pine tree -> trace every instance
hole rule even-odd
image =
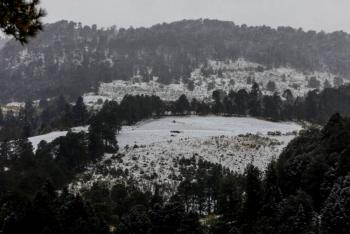
[[[274,160],[269,165],[266,171],[264,182],[264,186],[263,207],[262,211],[265,215],[269,216],[273,216],[277,210],[278,206],[278,204],[282,199],[282,193],[278,185],[277,164]]]
[[[195,87],[194,82],[191,80],[190,80],[187,85],[187,87],[189,91],[193,91]]]
[[[224,219],[224,220],[231,221],[237,221],[239,215],[241,211],[242,199],[242,187],[241,180],[236,176],[232,175],[228,175],[223,177],[220,182],[220,189],[218,201],[218,213],[222,214]]]
[[[35,113],[35,109],[34,109],[32,101],[26,101],[24,109],[24,121],[30,124],[32,124],[35,116],[34,117]]]
[[[237,114],[242,115],[246,115],[248,111],[248,104],[249,94],[243,89],[242,89],[238,91],[235,99],[235,103],[237,108]]]
[[[308,80],[308,87],[314,89],[319,89],[321,84],[320,85],[320,81],[314,76],[312,77]]]
[[[0,147],[0,161],[3,163],[4,163],[8,160],[10,159],[10,145],[8,144],[10,144],[7,140],[3,140],[5,141],[1,142]],[[1,164],[3,165],[5,164]]]
[[[33,159],[34,156],[33,151],[33,147],[31,142],[29,142],[29,140],[25,138],[21,138],[16,141],[15,140],[14,151],[18,158],[19,158],[23,161],[29,160]]]
[[[319,106],[318,107],[319,103],[317,92],[316,90],[308,92],[308,93],[304,102],[304,118],[307,120],[314,120],[318,118],[317,113],[320,113],[318,112]]]
[[[102,124],[97,118],[93,118],[89,127],[88,140],[88,147],[90,158],[91,160],[95,161],[102,157],[102,156],[105,151],[103,140],[102,125]]]
[[[277,231],[274,232],[279,233],[285,233],[290,234],[299,233],[304,234],[308,233],[312,233],[311,230],[314,230],[313,215],[311,203],[312,199],[304,191],[299,190],[295,195],[288,196],[279,203],[278,219],[278,223],[276,226]]]
[[[212,93],[212,97],[214,101],[214,104],[212,108],[213,113],[217,114],[221,114],[221,113],[225,112],[224,109],[224,105],[222,103],[223,97],[227,95],[221,90],[216,90]]]
[[[177,101],[175,101],[173,110],[175,114],[187,114],[188,111],[190,111],[190,104],[186,96],[187,95],[183,95],[185,94],[181,95]]]
[[[290,104],[294,102],[294,98],[292,93],[290,89],[286,89],[283,93],[283,95],[282,95],[286,100],[288,104]]]
[[[82,97],[78,97],[78,98],[75,105],[74,105],[72,109],[73,123],[76,125],[83,125],[86,123],[87,119],[88,112],[85,105]]]
[[[294,228],[295,233],[305,234],[309,233],[308,230],[308,222],[303,205],[301,203],[298,208],[298,210],[294,219]]]
[[[151,227],[151,221],[148,215],[146,207],[145,207],[141,205],[137,205],[132,208],[128,214],[122,217],[121,223],[118,230],[117,229],[117,234],[127,234],[131,233],[146,234],[150,233]]]
[[[335,233],[340,234],[344,234],[349,232],[350,228],[350,198],[349,194],[350,184],[350,175],[339,178],[339,180],[335,183],[331,193],[329,196],[321,213],[322,214],[321,219],[321,227],[322,233],[327,234]]]
[[[276,90],[276,83],[275,82],[270,80],[270,82],[269,80],[266,86],[266,89],[272,93],[274,93]]]
[[[249,114],[252,116],[257,117],[261,115],[261,105],[260,101],[261,93],[259,86],[255,81],[252,86],[251,92],[249,94]]]
[[[342,78],[340,77],[335,77],[333,82],[334,86],[338,88],[344,84],[344,82]]]
[[[67,102],[63,95],[60,95],[59,97],[55,99],[56,112],[59,113],[61,113],[65,111],[65,108],[67,104]]]
[[[251,164],[249,164],[246,169],[245,172],[246,179],[245,184],[245,194],[243,204],[243,211],[242,218],[244,223],[248,224],[248,230],[250,229],[249,224],[253,223],[257,217],[258,212],[261,206],[262,198],[262,188],[261,173],[258,168],[254,166]]]
[[[332,86],[328,80],[327,78],[324,82],[323,87],[325,89],[332,88]]]

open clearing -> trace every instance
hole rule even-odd
[[[248,163],[252,163],[264,170],[271,160],[278,157],[283,149],[302,127],[294,122],[272,122],[250,118],[208,116],[204,117],[196,116],[188,116],[184,117],[168,117],[146,121],[134,126],[124,126],[117,138],[120,149],[117,155],[106,155],[103,161],[92,167],[70,186],[74,191],[86,187],[90,187],[95,181],[103,181],[110,183],[131,179],[144,189],[151,189],[155,183],[162,184],[164,193],[172,194],[182,179],[179,170],[179,162],[181,158],[191,158],[200,159],[220,164],[230,170],[242,173]]]
[[[185,138],[205,138],[215,136],[235,136],[248,133],[265,135],[270,131],[279,131],[283,134],[301,129],[301,126],[293,122],[272,122],[256,119],[255,118],[239,117],[195,116],[187,116],[185,117],[167,117],[143,122],[135,126],[124,126],[118,137],[118,144],[122,147],[127,145],[131,146],[135,144],[149,144],[171,140],[177,140]]]

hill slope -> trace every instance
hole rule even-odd
[[[76,96],[88,91],[96,90],[100,82],[108,82],[118,79],[127,80],[136,75],[147,81],[154,76],[159,77],[159,81],[166,84],[188,79],[192,71],[210,60],[217,60],[224,61],[230,59],[244,58],[249,61],[261,64],[268,68],[285,66],[304,71],[322,70],[346,77],[350,75],[350,39],[348,34],[341,32],[327,33],[306,32],[288,27],[279,28],[238,26],[233,23],[214,20],[186,20],[173,23],[156,25],[150,28],[126,29],[99,29],[95,26],[90,27],[72,22],[62,21],[52,24],[46,25],[45,30],[24,47],[13,41],[9,42],[0,52],[0,101],[21,100],[28,98],[36,98],[49,97],[61,94]]]

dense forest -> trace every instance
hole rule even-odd
[[[7,43],[0,51],[0,102],[14,100],[39,99],[46,97],[53,97],[61,94],[76,98],[84,92],[95,90],[100,82],[105,82],[118,79],[126,80],[136,74],[141,75],[145,81],[154,76],[159,77],[159,81],[166,84],[182,79],[186,82],[192,70],[210,59],[219,60],[235,59],[241,57],[250,61],[259,63],[267,67],[289,66],[302,71],[322,70],[331,72],[346,78],[350,75],[349,65],[350,45],[349,35],[343,32],[328,33],[311,31],[306,32],[300,29],[295,29],[288,27],[280,27],[276,29],[264,26],[258,27],[239,26],[231,22],[212,20],[185,20],[168,24],[161,24],[148,28],[130,28],[126,29],[113,27],[106,29],[99,29],[96,25],[88,26],[72,22],[62,21],[52,24],[45,25],[44,30],[28,44],[23,47],[13,40]]]
[[[70,193],[67,186],[74,177],[85,168],[98,160],[104,153],[118,152],[116,135],[121,122],[132,116],[125,110],[119,109],[118,103],[110,102],[97,114],[91,117],[88,133],[77,133],[69,132],[66,136],[58,138],[51,143],[41,142],[35,152],[26,138],[2,142],[0,153],[1,170],[0,175],[0,225],[3,233],[167,233],[307,233],[342,234],[348,233],[350,221],[349,206],[349,182],[350,162],[348,153],[350,145],[350,120],[335,113],[323,128],[305,130],[287,146],[277,161],[272,161],[264,173],[252,165],[248,165],[243,175],[233,173],[221,166],[193,158],[180,160],[180,171],[183,178],[175,195],[166,198],[159,192],[157,183],[153,191],[141,191],[130,181],[112,184],[97,182],[89,189],[82,190],[79,195]],[[156,109],[151,109],[135,116],[131,122],[150,116]],[[140,97],[129,97],[136,102],[147,100]]]

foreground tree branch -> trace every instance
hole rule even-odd
[[[4,33],[8,35],[12,35],[15,39],[19,41],[23,44],[28,42],[28,38],[36,35],[42,29],[42,25],[41,18],[46,14],[44,10],[39,7],[40,0],[33,0],[29,1],[23,0],[0,0],[0,28]]]

